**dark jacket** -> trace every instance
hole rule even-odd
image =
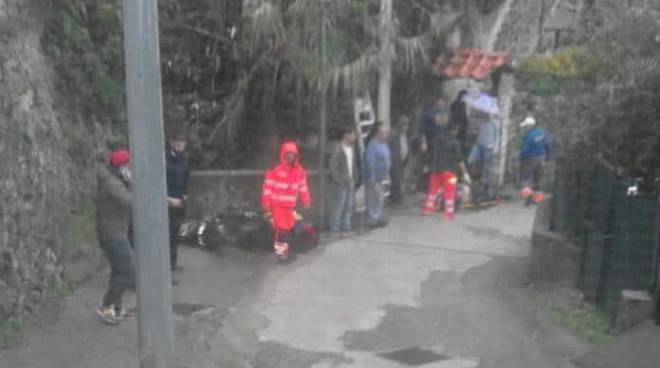
[[[390,137],[389,142],[392,164],[393,167],[402,166],[407,160],[410,155],[410,150],[412,146],[410,141],[406,135],[406,139],[408,150],[406,157],[402,157],[401,137],[401,133],[396,129]]]
[[[437,120],[440,114],[448,114],[448,110],[441,109],[434,106],[431,106],[424,110],[422,117],[422,123],[420,132],[426,139],[427,144],[431,145],[431,143],[437,135],[444,134],[446,129],[444,125],[438,124]]]
[[[435,137],[434,142],[433,153],[431,163],[431,169],[433,173],[449,171],[456,173],[459,172],[460,164],[463,160],[461,147],[460,143],[457,139],[444,134],[442,134]]]
[[[330,158],[329,167],[332,184],[339,188],[346,188],[355,187],[359,182],[359,172],[358,168],[359,162],[358,163],[359,150],[355,147],[353,147],[353,158],[352,177],[349,173],[348,161],[341,142],[334,149]]]
[[[97,176],[96,211],[97,221],[97,236],[100,241],[121,240],[128,241],[129,228],[131,221],[131,194],[128,187],[120,178],[113,168],[103,165],[98,169]]]
[[[166,152],[166,170],[167,192],[167,196],[172,198],[183,199],[187,194],[190,175],[189,163],[186,157],[182,155],[174,155],[169,148]]]
[[[469,123],[467,112],[466,104],[460,98],[453,102],[450,108],[450,122],[459,126],[458,138],[463,144],[467,136],[468,127]]]

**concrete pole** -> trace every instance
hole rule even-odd
[[[326,217],[326,174],[325,176],[326,160],[327,132],[327,39],[327,30],[326,19],[327,17],[326,0],[320,0],[321,11],[320,48],[320,139],[319,172],[319,212],[318,216],[320,229],[324,229],[326,225],[325,219]]]
[[[125,58],[130,147],[132,152],[133,190],[133,215],[136,256],[138,303],[139,354],[141,368],[174,368],[171,282],[168,227],[168,217],[166,203],[164,144],[158,24],[157,0],[123,0],[123,11]]]
[[[378,118],[383,124],[386,130],[391,130],[391,99],[392,83],[393,45],[393,5],[392,0],[381,0],[380,15],[380,41],[381,45],[379,65],[378,109]]]

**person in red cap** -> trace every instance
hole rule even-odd
[[[294,142],[285,142],[281,147],[279,164],[270,169],[266,173],[262,189],[262,206],[265,212],[270,216],[274,234],[274,250],[280,262],[290,261],[289,248],[290,235],[296,223],[296,216],[295,209],[299,195],[305,208],[309,208],[311,204],[311,198],[307,184],[306,171],[299,161],[299,150]]]
[[[122,295],[134,284],[133,257],[133,251],[129,239],[129,229],[131,221],[132,200],[129,188],[131,178],[129,166],[130,160],[130,154],[123,150],[118,150],[111,153],[109,160],[110,165],[100,165],[97,175],[96,210],[97,222],[97,236],[102,250],[111,265],[111,272],[108,290],[103,299],[102,304],[96,311],[97,315],[106,323],[114,325],[125,319],[131,318],[132,314],[122,307]]]

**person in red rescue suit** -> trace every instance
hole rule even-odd
[[[438,210],[437,202],[439,196],[442,196],[443,204],[443,217],[446,221],[454,219],[456,191],[458,180],[457,174],[460,170],[466,183],[472,182],[470,178],[463,159],[461,142],[458,140],[459,124],[450,124],[444,134],[439,134],[434,137],[433,147],[431,161],[431,173],[429,181],[428,192],[427,198],[423,205],[422,212],[423,215],[430,215]]]
[[[285,142],[281,147],[279,159],[280,163],[267,171],[263,184],[262,195],[262,206],[265,212],[270,215],[274,233],[274,251],[280,261],[287,261],[289,257],[289,239],[296,222],[295,208],[300,195],[304,208],[309,208],[311,204],[311,198],[307,182],[306,171],[299,161],[299,150],[294,142]]]

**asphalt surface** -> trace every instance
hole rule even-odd
[[[175,275],[174,298],[177,368],[243,367],[264,368],[389,367],[486,368],[556,368],[573,367],[569,358],[572,339],[545,327],[537,318],[538,308],[525,297],[525,282],[529,241],[534,212],[518,203],[509,203],[488,210],[460,213],[454,223],[443,222],[439,216],[421,217],[414,208],[397,211],[387,228],[329,243],[285,266],[277,265],[270,254],[226,247],[220,254],[187,248],[182,249],[181,261],[185,268],[183,275]],[[108,277],[106,272],[86,284],[65,300],[58,317],[41,325],[31,326],[12,348],[0,354],[0,368],[96,368],[137,367],[137,324],[133,320],[114,327],[103,326],[93,313],[105,289]]]

